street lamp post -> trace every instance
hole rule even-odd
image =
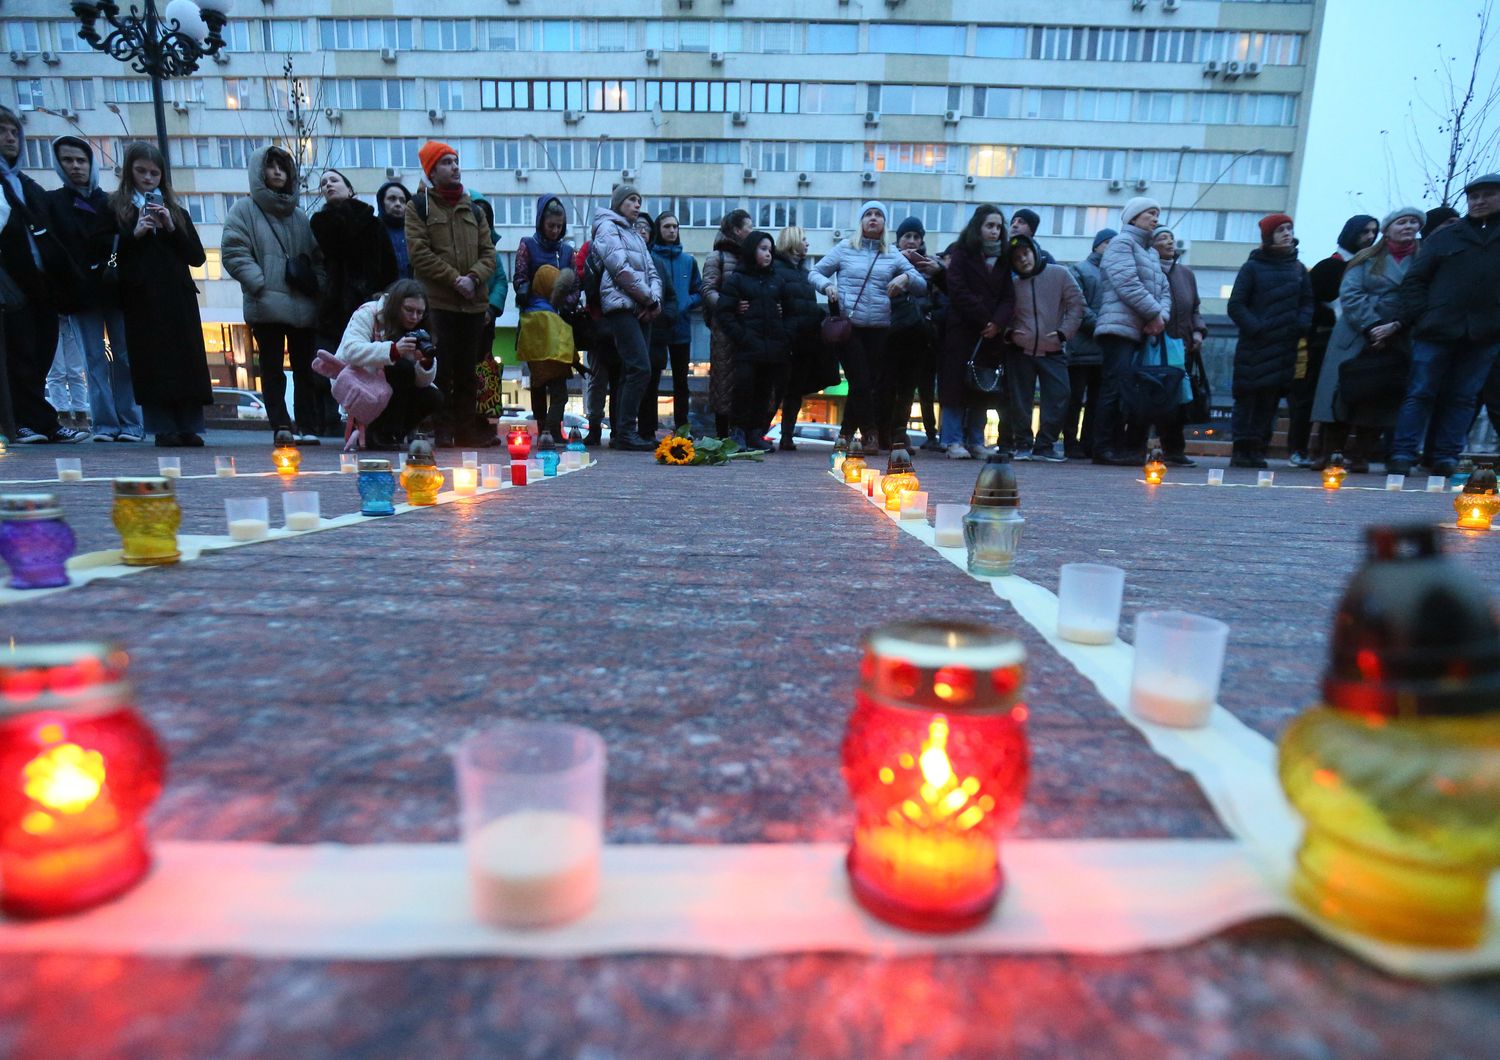
[[[158,14],[154,0],[143,0],[142,7],[131,3],[128,14],[122,12],[116,0],[73,0],[71,7],[80,22],[79,37],[92,48],[106,53],[151,78],[157,140],[164,162],[170,162],[166,131],[163,80],[191,75],[203,57],[213,55],[226,45],[221,33],[234,0],[169,0],[162,15]],[[107,35],[101,36],[96,24],[102,17],[108,25]]]

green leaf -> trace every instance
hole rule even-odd
[[[726,444],[717,439],[709,438],[704,438],[696,444],[696,451],[700,453],[717,453]]]

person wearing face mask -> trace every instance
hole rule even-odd
[[[1055,450],[1069,396],[1065,346],[1082,321],[1084,306],[1083,295],[1068,269],[1043,262],[1033,241],[1027,236],[1014,236],[1009,243],[1009,260],[1014,273],[1014,312],[1009,326],[1004,331],[1007,394],[1009,405],[1010,444],[1017,460],[1037,459],[1059,463],[1066,458]],[[1037,432],[1033,440],[1031,422],[1038,382],[1040,386],[1040,417]]]
[[[410,191],[398,181],[389,181],[379,187],[376,196],[376,206],[381,225],[393,252],[398,278],[405,279],[413,278],[405,234],[405,208],[411,197]]]
[[[622,367],[617,416],[612,421],[611,448],[647,452],[655,449],[655,441],[642,438],[637,432],[639,408],[650,377],[649,329],[662,310],[663,286],[644,239],[633,227],[642,206],[642,197],[634,186],[622,183],[613,190],[610,208],[595,208],[590,254],[598,259],[601,323],[612,338]]]
[[[1321,471],[1332,454],[1342,451],[1349,471],[1366,472],[1382,433],[1393,426],[1405,389],[1405,370],[1409,362],[1409,338],[1382,329],[1382,338],[1375,342],[1374,332],[1395,319],[1399,304],[1398,290],[1417,253],[1417,236],[1425,215],[1418,207],[1404,207],[1391,211],[1380,225],[1382,240],[1357,254],[1342,268],[1339,300],[1341,310],[1323,358],[1312,414],[1320,426],[1320,450],[1311,466]],[[1376,394],[1367,394],[1353,386],[1341,386],[1346,363],[1361,361],[1366,364],[1390,365],[1394,372]]]
[[[254,151],[248,165],[249,196],[234,203],[225,222],[221,243],[223,268],[242,286],[243,311],[258,350],[258,367],[271,430],[293,429],[293,417],[286,407],[284,365],[289,360],[294,382],[295,438],[299,445],[319,445],[320,416],[317,400],[317,377],[311,367],[316,345],[319,295],[325,285],[320,251],[308,219],[299,207],[299,169],[287,150],[274,145]]]
[[[728,434],[733,406],[734,380],[733,345],[720,319],[720,293],[724,281],[741,267],[741,247],[753,228],[749,213],[741,208],[728,212],[721,221],[712,251],[704,261],[700,290],[706,320],[711,328],[710,359],[710,402],[715,418],[716,434],[721,437]],[[741,312],[744,308],[725,302],[722,308],[723,313]]]
[[[988,410],[1000,395],[978,391],[970,385],[967,366],[971,358],[982,367],[993,368],[1002,355],[998,340],[1014,317],[1015,299],[1011,269],[1005,255],[1005,216],[992,203],[978,206],[955,242],[947,250],[948,263],[944,273],[950,306],[939,369],[940,439],[949,459],[967,459],[991,455],[983,440]],[[1002,418],[999,439],[1006,440],[1008,428]]]
[[[680,240],[680,224],[676,215],[664,211],[656,218],[651,249],[665,282],[675,293],[677,316],[665,336],[666,350],[672,377],[674,428],[689,424],[689,372],[691,355],[692,313],[700,308],[702,301],[702,279],[696,259],[684,249]]]

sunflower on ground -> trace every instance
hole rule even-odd
[[[690,438],[674,435],[660,442],[655,451],[656,462],[672,465],[688,465],[693,462],[695,455],[695,449]]]

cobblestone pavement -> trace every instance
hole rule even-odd
[[[140,704],[171,750],[171,779],[153,820],[156,837],[301,842],[450,841],[458,835],[449,751],[464,734],[499,717],[563,719],[597,728],[609,742],[609,841],[692,843],[843,840],[850,821],[837,755],[863,629],[892,617],[969,616],[1012,628],[1029,648],[1033,780],[1016,834],[1037,837],[1221,837],[1225,834],[1192,782],[1171,768],[1002,602],[828,478],[826,453],[805,451],[723,469],[655,467],[646,455],[602,453],[599,468],[540,486],[307,537],[262,544],[0,608],[0,634],[26,641],[110,637],[130,647]],[[0,1056],[654,1055],[1027,1055],[1274,1056],[1477,1055],[1500,1034],[1500,980],[1421,986],[1379,974],[1286,921],[1264,921],[1182,949],[1122,957],[956,957],[877,959],[811,954],[738,961],[701,957],[363,962],[57,956],[0,958]],[[1451,498],[1418,493],[1142,486],[1131,469],[1019,464],[1026,529],[1018,573],[1054,589],[1059,563],[1098,558],[1128,569],[1124,632],[1138,610],[1175,606],[1217,616],[1232,626],[1222,703],[1270,738],[1316,694],[1330,612],[1359,555],[1360,528],[1372,522],[1452,521]],[[14,448],[0,462],[0,480],[50,476],[54,456],[83,456],[86,476],[152,472],[157,450],[96,446]],[[184,532],[222,533],[224,496],[276,495],[279,479],[183,479]],[[82,550],[112,547],[107,481],[59,486]],[[920,458],[917,468],[932,503],[965,501],[979,464]],[[1445,532],[1444,546],[1493,590],[1500,539]],[[243,471],[270,464],[264,439],[233,437],[221,448],[182,452],[185,474],[209,473],[215,451],[235,454]],[[325,516],[357,507],[351,475],[297,479],[320,492]],[[304,470],[337,469],[336,451],[308,450]],[[1313,485],[1312,473],[1277,470],[1278,483]],[[1168,479],[1202,483],[1203,469],[1179,469]]]

